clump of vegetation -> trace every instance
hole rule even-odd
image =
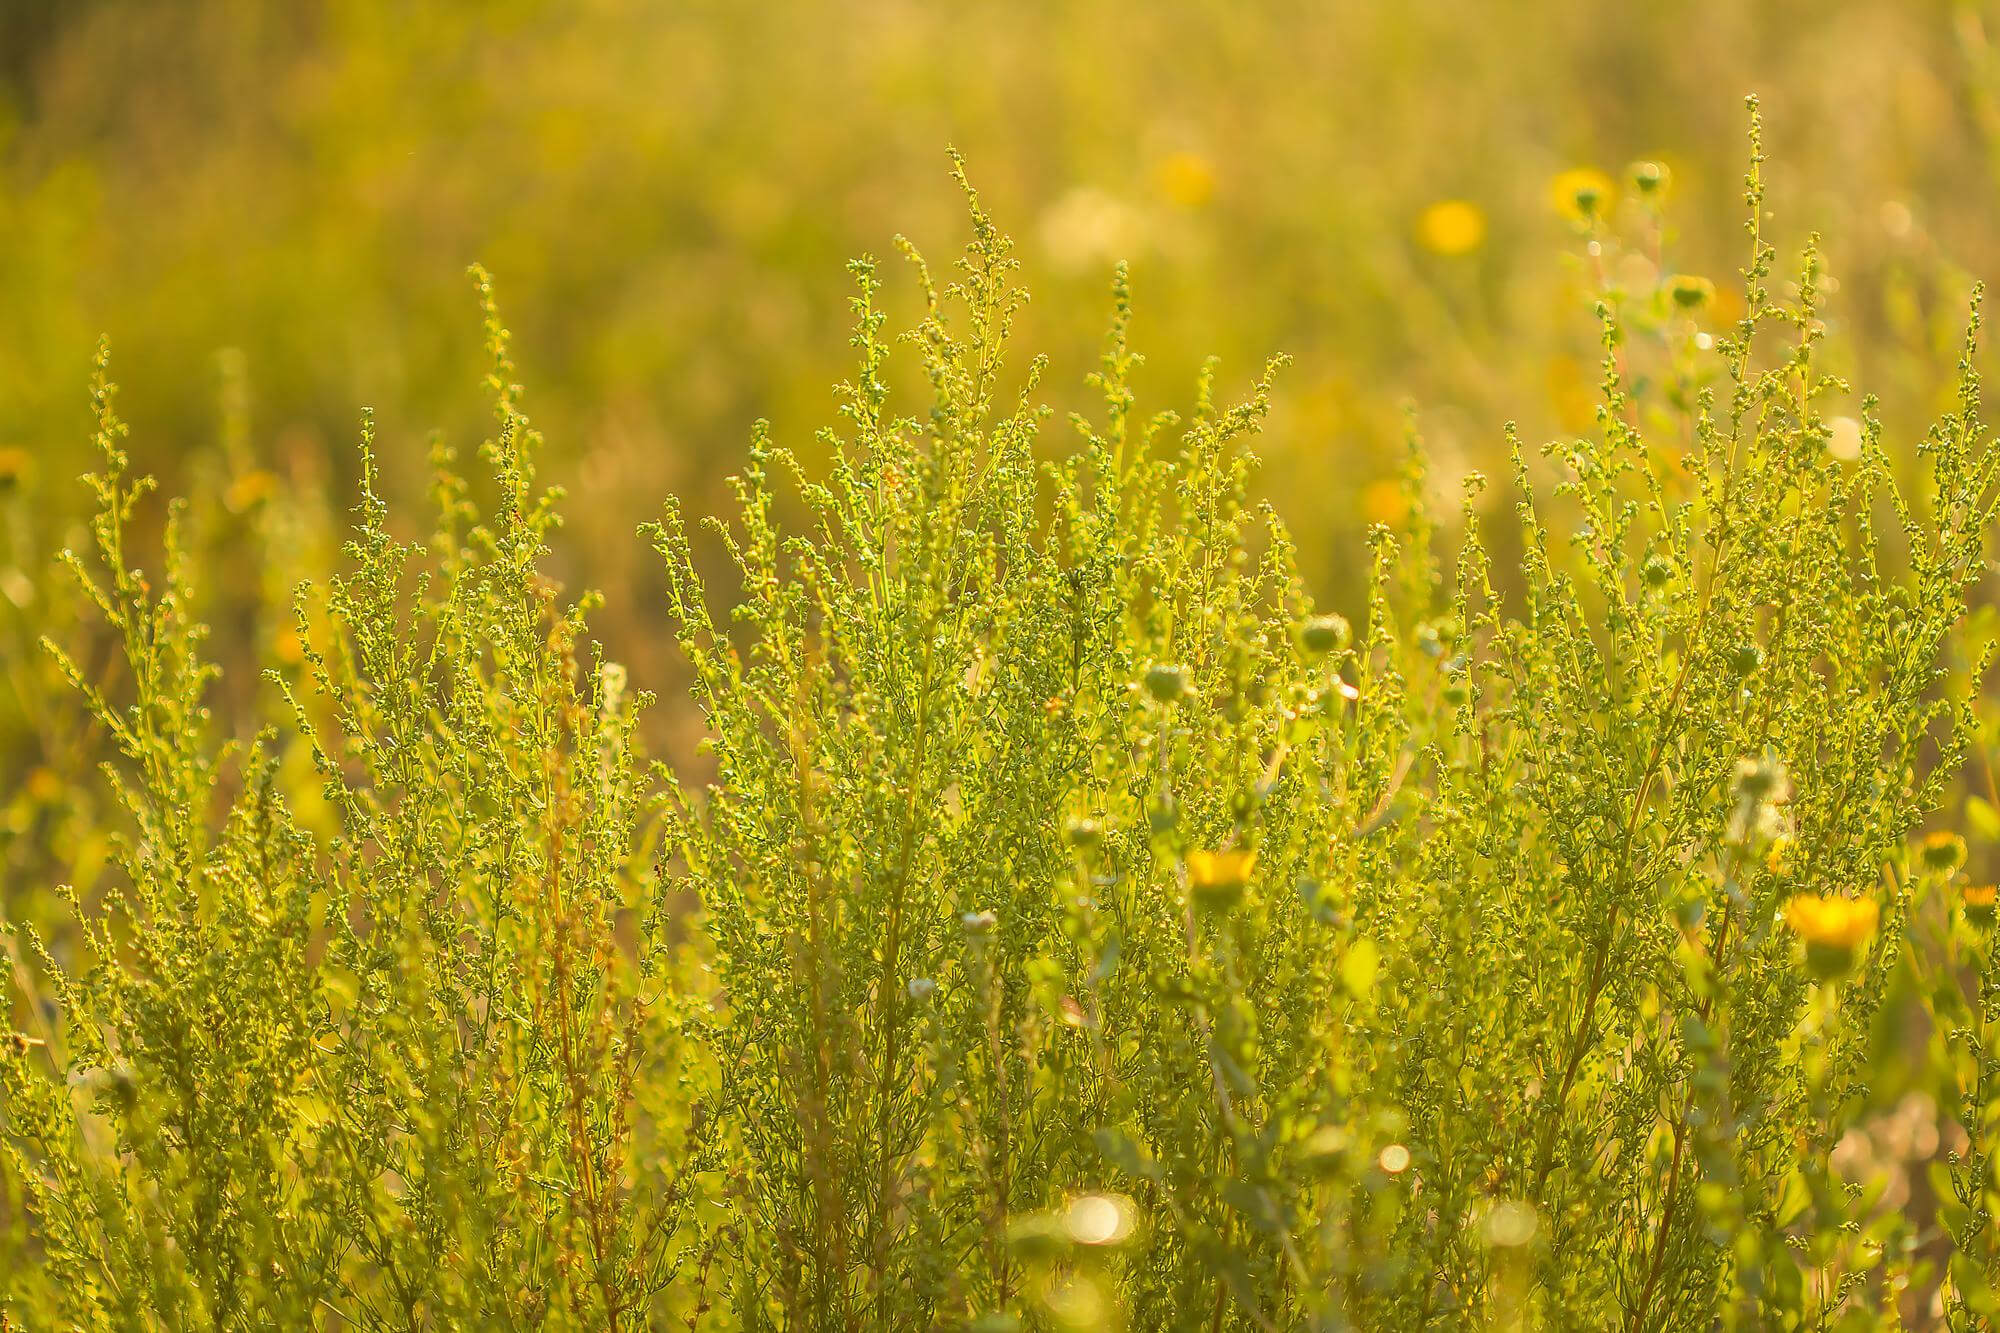
[[[496,431],[481,451],[498,498],[483,511],[439,447],[436,534],[422,549],[393,537],[369,469],[344,572],[300,596],[288,724],[244,743],[212,736],[192,581],[171,534],[162,578],[134,573],[124,531],[141,498],[100,376],[97,564],[70,564],[125,651],[119,684],[64,666],[123,759],[109,770],[129,815],[119,894],[75,906],[74,945],[11,931],[0,1306],[29,1326],[1036,1328],[1878,1327],[1939,1313],[1967,1328],[1993,1316],[1993,892],[1964,886],[1965,843],[1921,834],[1982,734],[1974,696],[1990,655],[1967,612],[1997,500],[1969,333],[1958,398],[1901,478],[1867,406],[1850,450],[1828,416],[1818,255],[1778,294],[1754,156],[1742,318],[1707,332],[1703,280],[1604,290],[1602,401],[1594,431],[1514,456],[1510,530],[1489,533],[1474,475],[1449,538],[1433,525],[1422,448],[1411,442],[1399,522],[1372,535],[1367,600],[1344,615],[1312,604],[1278,516],[1246,498],[1275,364],[1233,403],[1205,373],[1185,414],[1139,410],[1123,270],[1090,413],[1063,444],[1009,338],[1021,300],[1010,244],[967,186],[974,238],[947,282],[907,247],[924,314],[892,338],[872,263],[854,265],[856,362],[821,476],[759,432],[721,540],[741,595],[711,592],[677,505],[650,528],[715,768],[698,787],[642,760],[626,670],[583,648],[587,617],[539,572],[557,518],[489,296]],[[1934,1172],[1938,1218],[1881,1204],[1888,1177],[1841,1154],[1880,1107],[1869,1081],[1899,987],[1931,1014],[1928,1085],[1953,1090],[1961,1148]],[[891,388],[895,357],[914,358],[930,393],[913,411]]]

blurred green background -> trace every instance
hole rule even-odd
[[[1993,271],[2000,154],[1992,46],[2000,7],[1944,3],[1701,0],[1670,6],[1408,0],[1391,5],[1163,0],[1147,4],[588,0],[389,6],[370,0],[0,0],[0,792],[60,791],[91,745],[64,733],[33,635],[72,631],[46,570],[52,551],[83,540],[87,373],[97,336],[108,333],[138,464],[194,500],[199,542],[223,554],[203,591],[224,663],[297,654],[282,607],[295,577],[328,568],[351,493],[359,409],[377,411],[393,495],[417,496],[431,427],[469,449],[489,424],[468,261],[493,269],[553,479],[571,492],[556,568],[608,595],[597,628],[646,685],[672,686],[650,555],[631,534],[673,490],[697,513],[717,509],[753,417],[808,453],[848,359],[845,260],[908,234],[942,265],[966,230],[944,151],[957,145],[998,221],[1016,234],[1034,302],[1020,323],[1024,342],[1053,356],[1056,406],[1077,406],[1105,323],[1111,263],[1131,260],[1152,405],[1181,404],[1202,356],[1220,354],[1225,388],[1240,388],[1274,350],[1292,354],[1264,442],[1264,485],[1297,531],[1311,578],[1336,604],[1353,593],[1364,525],[1382,516],[1409,402],[1436,456],[1441,490],[1469,468],[1501,466],[1501,423],[1519,419],[1530,443],[1590,421],[1596,338],[1573,186],[1602,172],[1613,224],[1633,209],[1627,164],[1653,158],[1672,169],[1664,250],[1620,263],[1711,276],[1727,296],[1743,257],[1744,93],[1760,93],[1768,121],[1773,233],[1788,254],[1817,228],[1839,285],[1830,310],[1835,360],[1915,439],[1950,370],[1970,274]]]

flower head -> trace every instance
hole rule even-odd
[[[1703,306],[1713,300],[1715,291],[1713,283],[1707,278],[1695,275],[1677,274],[1667,280],[1666,288],[1674,304],[1681,309],[1690,310]]]
[[[0,490],[6,490],[27,477],[32,469],[32,458],[25,449],[17,447],[0,448]]]
[[[1924,866],[1934,870],[1948,871],[1957,869],[1965,861],[1966,845],[1961,835],[1947,831],[1937,831],[1927,835],[1922,842],[1921,855]]]
[[[1610,178],[1597,169],[1580,167],[1561,172],[1551,181],[1550,198],[1556,210],[1576,224],[1582,224],[1601,214],[1616,187]]]
[[[1170,153],[1161,161],[1155,171],[1155,182],[1161,193],[1174,204],[1185,209],[1199,208],[1211,200],[1216,190],[1216,174],[1213,164],[1201,154],[1185,151]]]
[[[1190,893],[1196,905],[1210,911],[1225,911],[1241,900],[1256,858],[1254,851],[1238,848],[1217,851],[1199,850],[1188,853],[1187,864]]]
[[[1827,981],[1838,977],[1851,969],[1857,949],[1873,934],[1879,918],[1879,908],[1874,899],[1841,895],[1798,894],[1785,904],[1785,921],[1805,944],[1807,964],[1815,976]]]
[[[1176,664],[1155,664],[1148,669],[1144,677],[1144,685],[1148,693],[1156,700],[1162,703],[1174,703],[1187,695],[1190,687],[1186,669]]]
[[[1346,647],[1351,639],[1351,626],[1343,616],[1330,613],[1312,617],[1305,622],[1299,632],[1300,645],[1309,653],[1320,655]]]
[[[1671,170],[1664,164],[1656,161],[1644,160],[1633,163],[1628,169],[1628,174],[1634,188],[1643,196],[1658,196],[1666,193],[1671,181]]]
[[[1443,256],[1461,256],[1476,250],[1482,243],[1486,234],[1486,221],[1483,212],[1471,202],[1461,199],[1446,199],[1431,204],[1419,217],[1416,228],[1417,239],[1426,249]]]
[[[1996,912],[1996,896],[2000,896],[1995,885],[1966,886],[1961,892],[1961,903],[1966,919],[1976,926],[1987,927],[1994,923]]]

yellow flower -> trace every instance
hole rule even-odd
[[[232,513],[241,513],[267,498],[276,491],[278,484],[276,476],[267,470],[254,469],[238,477],[228,488],[225,494],[225,505]]]
[[[1368,484],[1361,494],[1363,514],[1369,522],[1389,526],[1396,526],[1407,518],[1408,508],[1402,484],[1394,479],[1379,479]]]
[[[1164,196],[1177,206],[1188,209],[1200,208],[1211,200],[1217,187],[1213,165],[1202,155],[1185,150],[1167,155],[1158,165],[1155,172],[1156,185]]]
[[[1191,895],[1197,906],[1214,911],[1226,910],[1240,900],[1247,885],[1255,860],[1254,851],[1239,848],[1215,851],[1201,850],[1190,852],[1186,858]]]
[[[1765,859],[1766,868],[1772,875],[1783,875],[1789,867],[1792,857],[1794,841],[1790,836],[1781,836],[1773,840]]]
[[[1593,168],[1573,168],[1555,175],[1550,186],[1550,199],[1556,210],[1571,221],[1580,224],[1605,212],[1612,198],[1615,188],[1613,181],[1604,173]]]
[[[1879,907],[1872,899],[1839,895],[1800,894],[1792,897],[1785,907],[1786,922],[1795,933],[1808,942],[1852,948],[1865,941],[1875,928],[1879,917]]]
[[[1873,933],[1879,918],[1879,907],[1873,899],[1840,895],[1818,895],[1802,894],[1793,896],[1785,906],[1786,923],[1804,941],[1808,968],[1821,980],[1831,980],[1845,974],[1853,964],[1855,952]]]
[[[1640,161],[1632,164],[1628,169],[1628,175],[1635,189],[1643,196],[1663,195],[1667,190],[1671,181],[1671,171],[1665,164],[1654,161]]]
[[[1696,275],[1677,274],[1668,279],[1666,286],[1672,300],[1677,307],[1686,310],[1691,310],[1706,304],[1713,300],[1715,293],[1714,285],[1709,279]]]
[[[1921,855],[1924,865],[1932,869],[1947,871],[1954,870],[1964,863],[1966,852],[1966,847],[1963,837],[1947,830],[1929,833],[1922,842]]]
[[[1486,233],[1486,222],[1483,212],[1471,202],[1461,199],[1447,199],[1433,203],[1420,215],[1416,230],[1419,241],[1427,249],[1440,255],[1457,256],[1469,253],[1481,246]]]
[[[32,458],[26,450],[18,447],[0,448],[0,490],[5,490],[27,477],[32,465]]]
[[[1974,924],[1982,927],[1992,925],[1995,919],[1996,907],[1996,886],[1990,885],[1968,886],[1962,890],[1961,901],[1966,918]]]

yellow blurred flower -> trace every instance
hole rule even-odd
[[[1407,515],[1407,507],[1402,485],[1393,479],[1378,479],[1365,486],[1362,495],[1363,513],[1369,522],[1391,526],[1399,525]]]
[[[1216,180],[1214,168],[1207,158],[1194,152],[1180,151],[1169,154],[1159,163],[1155,171],[1155,183],[1162,194],[1171,202],[1183,208],[1194,209],[1207,204],[1215,194]]]
[[[1483,212],[1471,202],[1461,199],[1447,199],[1432,203],[1420,216],[1417,225],[1417,237],[1424,248],[1441,255],[1458,256],[1472,252],[1482,244],[1486,233],[1486,221]]]
[[[277,478],[269,470],[255,469],[243,474],[230,485],[225,495],[225,505],[231,512],[242,513],[273,494],[277,488]]]
[[[1857,949],[1873,934],[1879,918],[1879,907],[1872,898],[1802,894],[1793,896],[1785,906],[1786,923],[1803,940],[1808,969],[1821,980],[1838,979],[1852,967]]]
[[[1563,171],[1554,177],[1550,186],[1550,201],[1557,211],[1574,222],[1581,223],[1604,212],[1612,199],[1615,189],[1614,182],[1604,173],[1593,168],[1580,167]]]
[[[1879,918],[1879,908],[1873,899],[1840,895],[1799,894],[1788,900],[1785,910],[1786,921],[1793,931],[1809,943],[1823,944],[1851,949],[1865,941],[1873,931]]]
[[[1782,875],[1787,871],[1792,860],[1794,841],[1791,837],[1782,835],[1773,840],[1765,859],[1766,869],[1774,875]]]
[[[1213,851],[1201,850],[1190,852],[1187,857],[1188,877],[1191,895],[1197,905],[1209,910],[1225,910],[1241,899],[1256,860],[1254,851],[1239,848]]]
[[[1997,886],[1989,885],[1968,886],[1962,890],[1961,899],[1963,910],[1968,920],[1979,926],[1989,926],[1995,921]]]
[[[16,447],[0,448],[0,490],[4,490],[25,479],[31,468],[32,460],[27,450]]]
[[[1666,193],[1670,185],[1672,173],[1666,165],[1657,161],[1643,160],[1633,163],[1628,169],[1628,175],[1634,188],[1643,196],[1660,196]]]
[[[1714,284],[1708,279],[1697,275],[1677,274],[1667,280],[1667,289],[1674,304],[1679,308],[1691,310],[1713,301],[1715,294]]]
[[[1951,871],[1962,865],[1966,856],[1966,844],[1961,836],[1951,831],[1934,831],[1924,838],[1921,848],[1921,859],[1926,867],[1936,870]]]
[[[52,804],[63,794],[62,780],[48,767],[37,767],[29,774],[26,784],[26,790],[31,799],[42,805]]]

